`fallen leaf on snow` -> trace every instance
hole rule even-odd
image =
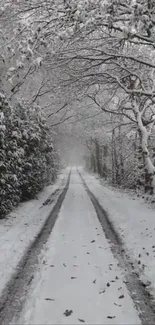
[[[34,275],[32,275],[28,282],[28,285],[31,283],[34,278]]]
[[[120,307],[123,306],[116,303],[113,304],[119,307]]]
[[[66,310],[64,313],[64,314],[67,318],[69,316],[74,312],[72,310]]]

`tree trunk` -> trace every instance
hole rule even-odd
[[[148,148],[148,143],[149,133],[146,128],[143,124],[142,119],[142,114],[139,110],[138,106],[136,102],[134,102],[134,110],[138,125],[140,138],[142,153],[144,161],[145,173],[145,190],[147,191],[149,190],[151,195],[152,194],[154,193],[155,185],[155,167],[152,162],[150,156]]]
[[[123,144],[121,130],[121,124],[119,127],[119,152],[120,158],[119,156],[120,160],[119,158],[120,163],[119,170],[119,185],[121,184],[124,178],[124,168],[123,153]]]
[[[100,176],[101,175],[101,171],[100,156],[100,150],[99,145],[97,140],[95,141],[96,153],[96,158],[97,172]]]
[[[95,172],[95,168],[96,170],[95,165],[95,159],[93,154],[91,154],[91,171]]]

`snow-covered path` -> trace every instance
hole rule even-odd
[[[118,265],[118,261],[114,257],[97,217],[95,210],[76,170],[72,170],[70,185],[65,199],[63,203],[57,220],[53,230],[41,254],[37,272],[35,276],[23,310],[17,323],[20,324],[79,324],[83,322],[87,324],[139,324],[141,323],[131,298],[125,284],[124,277]]]
[[[58,196],[63,189],[65,185],[68,176],[69,170],[65,169],[67,170],[63,170],[56,183],[48,186],[38,195],[38,199],[36,199],[20,204],[18,208],[13,210],[10,214],[7,219],[0,219],[0,294],[1,294],[12,275],[15,271],[19,262],[30,244],[34,239],[37,235],[43,226],[47,217],[52,209]],[[51,203],[45,204],[50,197]]]

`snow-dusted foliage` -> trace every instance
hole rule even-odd
[[[87,153],[85,158],[86,162],[86,169],[94,173],[98,174],[103,178],[107,180],[107,182],[115,186],[119,186],[132,189],[143,188],[145,184],[145,174],[143,170],[143,163],[141,157],[141,153],[138,140],[134,134],[131,138],[127,136],[127,131],[121,128],[119,129],[113,129],[111,133],[107,136],[91,138],[87,144]]]
[[[123,129],[124,139],[127,135],[129,128],[124,125],[130,125],[131,131],[135,134],[136,140],[140,148],[137,155],[141,155],[141,160],[143,164],[143,172],[137,167],[139,160],[132,149],[131,171],[135,171],[135,176],[133,176],[133,182],[137,177],[141,184],[141,174],[144,174],[144,186],[152,194],[155,189],[155,172],[154,159],[150,151],[150,144],[151,138],[154,138],[155,110],[155,55],[154,48],[155,44],[154,1],[138,0],[121,1],[114,0],[106,1],[98,0],[76,1],[65,1],[66,15],[68,24],[66,30],[72,27],[74,34],[67,33],[66,37],[72,41],[68,43],[68,48],[61,51],[60,56],[61,63],[63,58],[66,64],[65,71],[68,75],[70,80],[70,84],[76,84],[78,89],[82,89],[83,93],[85,88],[85,95],[92,99],[94,107],[104,111],[109,119],[113,116],[121,118],[116,125],[111,124],[113,131],[120,125]],[[116,147],[111,152],[111,160],[116,157],[119,150],[119,142],[116,140],[112,146]],[[118,170],[119,159],[114,159],[117,179],[119,184],[120,176]],[[135,141],[128,138],[126,144],[130,143],[130,149]],[[126,160],[122,149],[122,160]],[[125,172],[123,178],[125,184]],[[118,138],[115,131],[115,138]],[[96,150],[101,151],[96,146]]]
[[[33,198],[37,192],[43,188],[47,184],[54,180],[57,174],[58,168],[58,157],[53,148],[51,139],[49,137],[45,118],[38,107],[27,107],[26,104],[18,104],[14,107],[11,107],[4,96],[0,94],[0,202],[1,200],[0,209],[0,217],[2,217],[20,201]]]
[[[87,163],[101,175],[110,178],[113,183],[130,187],[142,185],[152,193],[155,188],[154,146],[155,125],[155,27],[154,0],[55,0],[33,0],[20,0],[16,1],[2,0],[0,15],[0,43],[1,47],[0,62],[0,71],[1,75],[0,86],[12,103],[23,100],[27,102],[28,110],[22,103],[24,110],[22,114],[26,114],[30,128],[27,141],[32,150],[29,157],[29,148],[26,154],[28,158],[24,162],[24,174],[22,186],[25,187],[30,184],[29,188],[33,188],[33,181],[31,177],[31,170],[35,164],[38,175],[38,183],[46,164],[42,159],[42,167],[38,168],[36,156],[41,157],[40,146],[44,143],[42,129],[35,115],[38,108],[30,108],[37,103],[48,114],[50,127],[56,128],[60,124],[80,121],[84,129],[90,117],[93,125],[89,139],[86,134],[86,141],[91,153],[87,157]],[[89,113],[85,106],[85,112],[79,113],[81,103],[89,98],[92,111]],[[104,117],[108,124],[104,128],[95,117],[100,112],[104,112]],[[14,146],[19,143],[17,130],[13,130]],[[6,126],[3,122],[4,118],[2,113],[1,118],[1,132],[5,133]],[[54,129],[56,141],[61,138],[59,130]],[[100,137],[93,134],[95,129],[100,129]],[[20,116],[20,109],[16,107],[17,115]],[[27,127],[23,126],[26,138]],[[26,189],[22,192],[29,196]],[[33,150],[34,144],[36,149],[35,154]]]

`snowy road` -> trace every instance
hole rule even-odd
[[[40,255],[37,271],[31,284],[25,305],[17,322],[15,323],[22,324],[78,324],[82,323],[91,324],[140,324],[141,322],[139,318],[133,302],[126,287],[124,275],[118,265],[118,262],[113,255],[110,248],[110,244],[107,240],[98,219],[92,203],[83,185],[80,177],[75,169],[72,172],[69,188],[60,210],[59,215],[52,232]]]

